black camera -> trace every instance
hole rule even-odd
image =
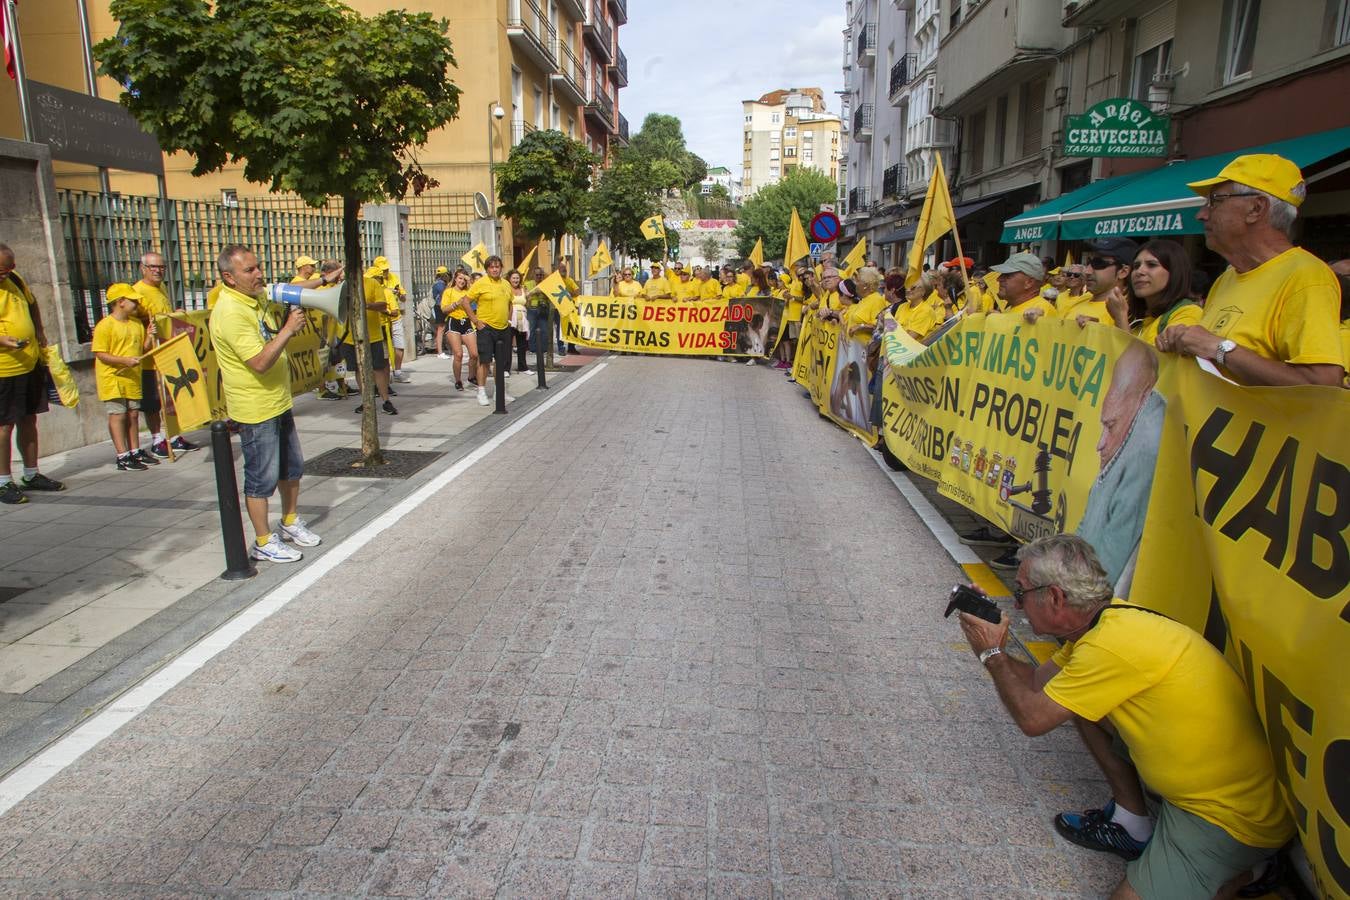
[[[969,613],[997,625],[1001,620],[1001,613],[996,604],[967,586],[958,584],[953,587],[949,597],[949,603],[943,617],[950,617],[953,611],[958,610]]]

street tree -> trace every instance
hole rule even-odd
[[[631,149],[653,162],[666,160],[671,168],[657,170],[662,189],[684,189],[701,182],[707,173],[707,164],[702,158],[688,150],[680,121],[676,116],[657,113],[647,115],[640,130],[631,139]]]
[[[434,130],[458,115],[460,90],[448,77],[455,62],[446,20],[396,9],[366,18],[340,2],[310,3],[292,0],[113,0],[109,10],[120,23],[117,34],[93,48],[102,73],[129,87],[119,99],[166,151],[182,151],[194,156],[193,175],[202,176],[231,163],[244,162],[244,177],[275,192],[293,192],[317,208],[334,196],[342,197],[348,321],[361,346],[363,372],[374,368],[365,331],[363,271],[358,225],[360,203],[404,196],[435,186],[410,155]],[[362,461],[368,467],[382,464],[372,377],[363,378]]]
[[[707,234],[700,243],[700,253],[708,264],[711,265],[719,263],[722,252],[722,246],[721,242],[716,235]]]
[[[781,258],[785,253],[791,212],[794,207],[799,211],[804,225],[822,204],[836,202],[838,189],[836,182],[824,174],[813,169],[799,168],[775,184],[767,185],[759,190],[742,204],[735,233],[737,252],[743,257],[748,256],[758,238],[764,238],[764,259]]]
[[[581,234],[585,227],[592,173],[600,159],[582,144],[559,131],[550,129],[530,132],[511,151],[506,161],[496,168],[498,208],[502,215],[513,220],[516,230],[532,238],[546,237],[552,240],[554,260],[560,258],[562,237],[567,234]],[[550,303],[548,333],[552,334],[554,312]],[[553,356],[551,350],[546,365],[553,366]]]

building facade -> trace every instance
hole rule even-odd
[[[700,193],[704,196],[709,196],[715,186],[721,185],[727,192],[732,203],[739,204],[743,198],[743,189],[740,180],[736,178],[729,168],[722,166],[709,167],[707,174],[700,184]]]
[[[811,87],[771,91],[756,100],[744,100],[742,190],[747,196],[766,185],[775,183],[797,168],[813,168],[834,180],[839,179],[841,128],[840,118],[828,113],[821,88]]]

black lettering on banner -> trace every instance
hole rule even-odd
[[[1296,824],[1302,834],[1307,832],[1307,809],[1297,796],[1290,777],[1290,763],[1300,778],[1307,778],[1307,754],[1295,743],[1294,735],[1286,726],[1286,717],[1310,738],[1314,725],[1314,710],[1294,695],[1283,682],[1262,664],[1261,670],[1266,730],[1277,778],[1285,787],[1293,808]]]
[[[1323,780],[1328,800],[1343,822],[1350,822],[1350,740],[1339,739],[1329,743],[1323,755]],[[1335,827],[1319,812],[1317,816],[1317,839],[1326,868],[1342,892],[1350,893],[1350,862],[1341,854],[1337,845]]]
[[[1213,524],[1219,513],[1240,485],[1249,468],[1258,448],[1265,426],[1252,422],[1237,454],[1229,454],[1214,445],[1235,415],[1226,409],[1215,409],[1201,427],[1191,447],[1190,460],[1191,474],[1197,500],[1202,494],[1197,476],[1200,471],[1208,472],[1217,480],[1197,512],[1208,526]]]
[[[978,411],[988,406],[990,401],[990,390],[988,385],[983,382],[977,382],[969,418],[974,421]]]
[[[951,411],[959,416],[960,412],[958,401],[960,390],[960,380],[944,376],[941,385],[941,395],[937,404],[939,409]]]
[[[1289,576],[1316,596],[1324,599],[1336,596],[1344,589],[1350,576],[1350,549],[1347,545],[1346,530],[1350,523],[1350,472],[1345,465],[1317,454],[1315,458],[1297,539],[1294,559],[1289,570]],[[1326,568],[1317,565],[1315,547],[1319,539],[1330,546],[1330,561]],[[1332,508],[1327,512],[1321,511],[1320,504],[1324,487],[1332,494]],[[1340,611],[1340,620],[1350,622],[1350,603]]]
[[[1277,454],[1261,486],[1245,505],[1220,528],[1220,532],[1237,543],[1249,530],[1254,530],[1268,538],[1268,546],[1263,557],[1267,564],[1277,568],[1281,566],[1287,549],[1291,515],[1292,483],[1298,448],[1297,442],[1291,437],[1286,440]],[[1277,491],[1276,509],[1270,509],[1270,501]]]
[[[1066,460],[1068,464],[1065,474],[1071,474],[1077,444],[1082,428],[1082,423],[1074,421],[1073,409],[1056,408],[1050,436],[1049,450],[1052,455]]]

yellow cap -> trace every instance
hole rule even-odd
[[[305,266],[319,266],[319,261],[307,255],[302,255],[295,259],[295,267],[298,269]]]
[[[384,275],[387,270],[376,265],[372,265],[365,270],[364,276],[370,278],[378,278]]]
[[[136,290],[130,285],[125,283],[116,283],[108,287],[106,294],[106,303],[110,306],[120,299],[128,299],[139,302],[140,297]]]
[[[1273,154],[1248,154],[1237,157],[1221,170],[1217,176],[1188,184],[1189,188],[1199,195],[1207,197],[1211,189],[1221,183],[1229,181],[1262,191],[1298,207],[1306,197],[1306,186],[1298,166],[1286,158]]]
[[[372,263],[373,267],[388,270],[390,267],[389,263],[386,257],[382,256],[377,256]]]
[[[449,269],[445,266],[439,266],[436,270],[435,274],[449,274]]]

